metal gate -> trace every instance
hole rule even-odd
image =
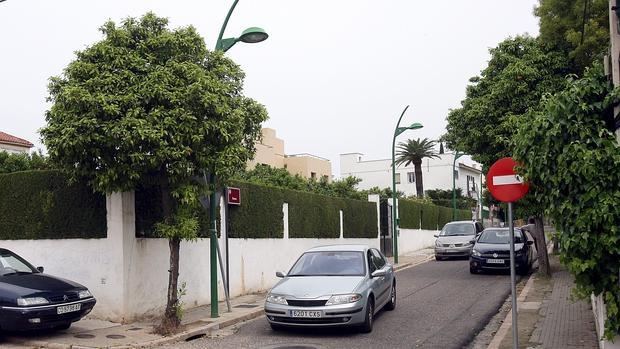
[[[380,203],[380,243],[380,247],[381,251],[384,255],[389,257],[393,255],[392,230],[392,207],[384,198]]]

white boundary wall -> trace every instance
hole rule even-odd
[[[140,317],[160,315],[164,308],[168,280],[169,250],[167,239],[155,239],[135,238],[135,218],[134,193],[114,193],[106,198],[108,238],[98,239],[25,240],[0,240],[0,247],[9,249],[22,256],[36,266],[44,266],[47,273],[83,284],[90,289],[99,302],[92,312],[92,317],[119,322],[128,322]],[[267,290],[277,282],[275,271],[287,271],[303,251],[316,246],[332,244],[366,244],[379,248],[379,238],[365,239],[344,239],[341,234],[340,239],[288,239],[288,208],[285,203],[284,208],[284,239],[229,239],[229,264],[231,297]],[[187,293],[182,299],[187,308],[210,303],[210,286],[209,239],[199,239],[195,242],[181,242],[179,283],[185,282]],[[218,267],[219,293],[221,300],[224,296],[223,285]],[[225,232],[224,228],[219,248],[225,253]]]
[[[411,229],[400,229],[400,233],[398,238],[399,248],[399,254],[404,254],[422,249],[435,247],[434,246],[436,238],[435,239],[434,235],[439,233],[439,231],[433,230]]]
[[[600,339],[603,337],[605,319],[606,317],[606,307],[601,295],[597,296],[591,295],[592,306],[594,315],[597,333]],[[620,349],[620,335],[615,337],[613,342],[605,340],[599,340],[599,345],[600,349]]]

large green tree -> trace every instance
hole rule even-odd
[[[472,155],[473,159],[479,162],[487,169],[500,158],[512,155],[518,125],[528,121],[530,111],[538,109],[541,98],[546,94],[561,90],[566,84],[565,74],[569,72],[565,55],[558,52],[547,52],[537,39],[527,36],[520,36],[502,41],[497,47],[490,50],[491,58],[487,67],[482,71],[480,76],[471,79],[472,85],[467,87],[466,96],[460,108],[452,110],[448,116],[447,133],[443,136],[449,147]],[[546,274],[550,274],[542,227],[542,217],[543,207],[529,194],[517,207],[519,216],[535,216],[537,229],[535,233],[541,271]],[[536,187],[532,186],[530,191],[535,193]]]
[[[126,18],[119,26],[110,20],[101,27],[104,39],[76,53],[77,58],[67,66],[62,76],[52,77],[49,86],[49,101],[53,103],[46,115],[47,124],[41,132],[51,158],[74,177],[85,177],[95,190],[105,193],[131,190],[144,181],[157,183],[161,191],[164,219],[157,227],[158,232],[169,240],[170,263],[166,310],[161,329],[175,328],[180,324],[178,289],[180,240],[197,238],[198,222],[195,208],[198,204],[198,197],[205,192],[203,185],[192,180],[205,169],[227,179],[236,169],[243,168],[254,152],[254,140],[260,136],[260,124],[268,117],[264,107],[242,94],[244,74],[239,67],[220,53],[207,50],[203,39],[192,26],[169,30],[167,20],[149,13],[138,19]]]
[[[523,170],[528,181],[538,188],[535,195],[553,220],[557,228],[561,249],[561,260],[575,276],[575,280],[579,294],[586,298],[591,294],[602,295],[607,307],[606,336],[611,338],[620,332],[620,204],[620,148],[605,119],[614,105],[620,102],[620,89],[615,89],[603,73],[602,66],[598,65],[586,72],[583,79],[573,81],[564,91],[544,99],[540,110],[533,112],[529,122],[520,124],[514,156],[524,164]]]
[[[422,160],[425,158],[439,158],[439,156],[435,150],[435,141],[426,138],[422,139],[411,139],[401,143],[397,146],[398,151],[396,155],[396,165],[401,165],[408,166],[410,163],[414,165],[416,192],[418,197],[424,197],[422,168]]]
[[[548,49],[566,54],[569,60],[568,68],[574,73],[581,75],[586,67],[590,66],[594,61],[602,59],[609,45],[609,0],[539,0],[539,4],[533,12],[540,18],[540,32],[539,39]]]

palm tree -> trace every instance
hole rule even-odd
[[[436,142],[425,138],[423,139],[411,139],[406,142],[399,143],[396,161],[396,165],[401,165],[408,166],[410,163],[414,165],[416,189],[417,195],[419,197],[423,197],[424,195],[422,171],[421,167],[423,158],[438,158],[440,157],[436,152],[434,148]]]

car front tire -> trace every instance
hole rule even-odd
[[[374,320],[374,302],[372,298],[370,298],[367,303],[365,320],[362,326],[361,327],[361,331],[364,333],[368,333],[372,332]]]
[[[284,330],[284,327],[283,326],[271,323],[270,322],[271,329],[274,331],[280,331]]]
[[[72,323],[70,322],[68,323],[66,323],[58,326],[54,329],[61,330],[67,330],[71,327]]]
[[[444,258],[437,255],[435,255],[436,262],[437,261],[442,261]]]
[[[477,274],[478,272],[478,270],[470,266],[470,273],[473,274]]]
[[[395,309],[396,307],[396,284],[392,282],[392,286],[390,296],[390,301],[386,304],[385,309],[391,311]]]

